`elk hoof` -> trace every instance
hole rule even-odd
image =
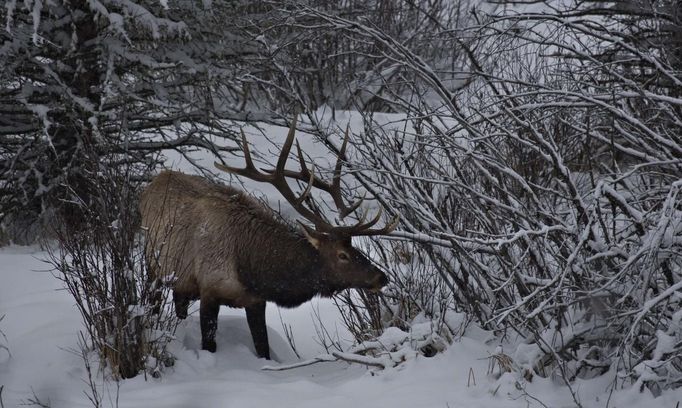
[[[211,341],[202,341],[202,349],[210,352],[215,353],[217,348],[216,343],[214,340],[209,340]]]

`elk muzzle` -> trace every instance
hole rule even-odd
[[[373,292],[378,292],[385,286],[389,283],[388,278],[386,274],[377,269],[376,270],[376,275],[373,279],[369,281],[368,286],[369,290]]]

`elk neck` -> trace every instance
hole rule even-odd
[[[255,245],[259,255],[241,258],[239,274],[241,283],[251,292],[259,297],[285,307],[295,307],[311,299],[316,295],[331,296],[337,289],[332,283],[323,267],[319,252],[293,227],[276,221],[261,226]]]

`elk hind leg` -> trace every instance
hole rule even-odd
[[[265,316],[266,302],[261,302],[245,308],[246,312],[247,320],[252,336],[255,348],[258,356],[270,360],[270,353],[268,339]]]

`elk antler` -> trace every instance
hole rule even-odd
[[[331,184],[315,176],[314,168],[309,169],[305,162],[300,145],[296,142],[297,153],[301,169],[297,172],[285,169],[286,162],[295,138],[296,120],[295,115],[274,169],[270,170],[260,171],[256,168],[252,160],[245,134],[241,131],[245,164],[245,168],[238,168],[214,162],[215,167],[223,171],[243,176],[256,181],[266,182],[274,186],[299,214],[313,223],[317,231],[332,234],[338,236],[360,236],[383,235],[389,234],[397,227],[399,219],[398,215],[381,229],[371,229],[381,218],[382,212],[381,208],[373,219],[365,223],[367,213],[365,212],[357,224],[349,226],[336,226],[329,223],[317,212],[303,204],[313,187],[320,189],[330,194],[337,208],[342,219],[359,208],[365,197],[347,206],[342,196],[341,189],[341,174],[348,138],[348,127],[346,130],[341,148],[338,155]],[[301,195],[297,196],[288,185],[286,178],[297,179],[308,184]]]

